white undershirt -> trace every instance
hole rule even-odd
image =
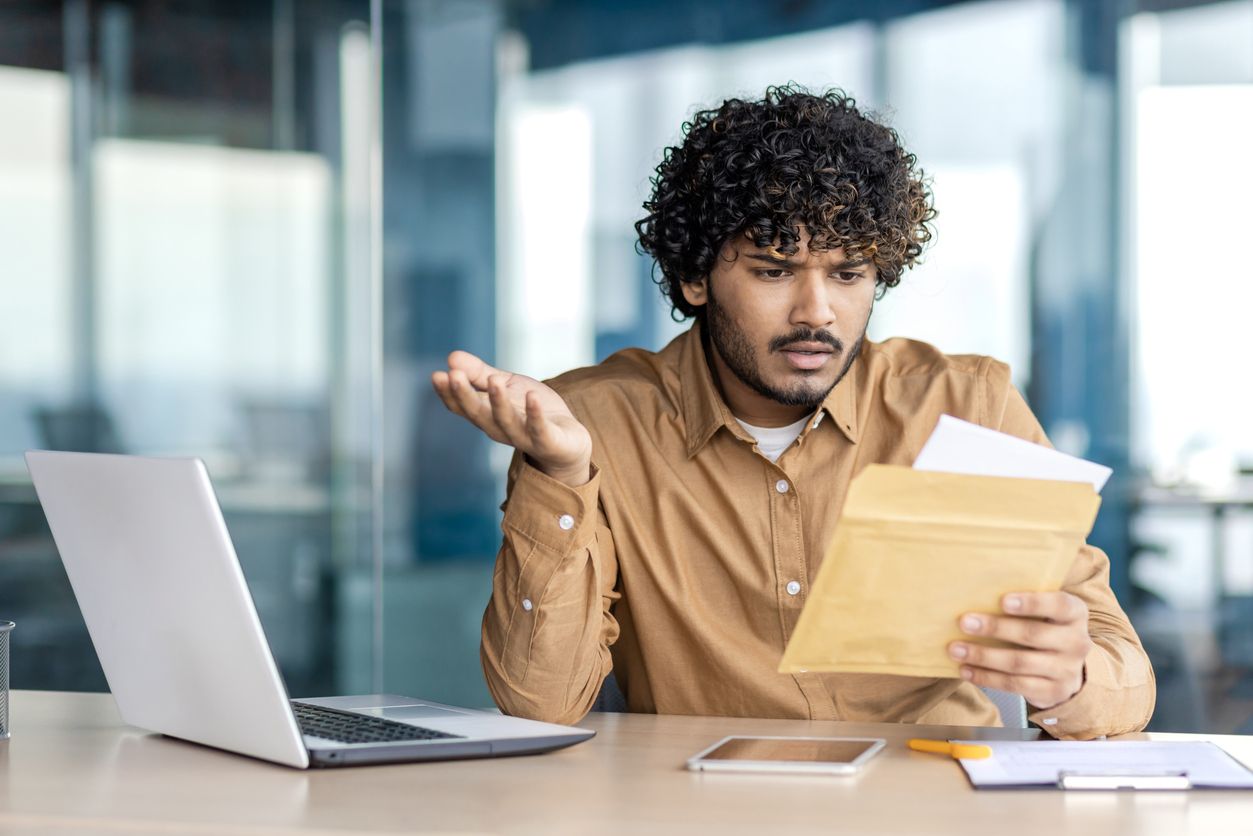
[[[755,439],[760,452],[775,463],[781,455],[801,434],[809,418],[805,417],[793,424],[783,427],[759,427],[751,425],[737,418],[737,422]]]

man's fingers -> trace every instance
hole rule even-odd
[[[477,390],[484,393],[487,389],[488,381],[492,375],[501,374],[500,370],[489,365],[477,356],[465,351],[458,350],[452,352],[448,357],[447,361],[450,372],[461,371],[469,382]]]
[[[432,376],[432,384],[441,400],[449,411],[466,419],[495,440],[500,440],[499,433],[483,395],[476,393],[462,374],[437,371]]]
[[[505,387],[506,375],[496,374],[489,378],[487,384],[489,401],[493,418],[497,426],[510,445],[525,452],[531,447],[527,442],[527,432],[517,408],[511,400]]]
[[[590,437],[585,428],[571,416],[559,396],[538,382],[524,376],[496,371],[466,352],[454,352],[449,358],[450,370],[432,373],[432,384],[440,398],[449,410],[467,419],[494,441],[509,445],[532,458],[548,475],[581,485],[588,477],[583,475],[579,463],[590,456]],[[485,374],[478,387],[470,380],[466,367],[474,374]]]
[[[990,688],[1022,695],[1033,706],[1052,706],[1060,703],[1072,696],[1065,685],[1055,680],[1039,676],[1011,674],[972,666],[964,665],[961,669],[961,678],[983,688]]]
[[[464,415],[457,400],[453,393],[449,374],[444,371],[437,371],[432,374],[432,384],[439,397],[447,409],[457,415]]]
[[[532,442],[539,447],[551,446],[553,429],[544,412],[537,393],[529,390],[525,396],[526,430]]]
[[[972,642],[955,642],[949,646],[950,657],[961,663],[961,676],[977,685],[1021,694],[1033,705],[1039,707],[1055,706],[1070,698],[1082,688],[1084,662],[1092,646],[1087,623],[1087,608],[1081,599],[1067,593],[1013,593],[1001,601],[1007,611],[1030,614],[995,615],[983,613],[968,613],[959,619],[959,628],[968,635],[997,639],[1019,647],[988,647]]]
[[[1086,621],[1088,616],[1088,608],[1082,599],[1070,593],[1059,591],[1057,592],[1043,592],[1011,593],[1004,596],[1002,600],[1002,607],[1007,614],[1018,616],[1028,616],[1045,619],[1061,623],[1082,620]]]
[[[1050,677],[1058,672],[1058,659],[1056,654],[1043,651],[988,647],[976,643],[954,642],[949,647],[949,656],[955,660],[967,665],[1013,675],[1024,675]]]
[[[452,398],[456,403],[458,412],[490,435],[495,434],[497,430],[486,395],[475,390],[464,373],[459,370],[452,370],[449,375]]]
[[[960,629],[969,635],[993,638],[1034,649],[1062,652],[1076,652],[1080,650],[1077,640],[1078,635],[1086,636],[1086,632],[1079,634],[1072,627],[1043,621],[1036,618],[1023,618],[1012,616],[995,616],[987,614],[969,614],[962,617],[959,622]]]

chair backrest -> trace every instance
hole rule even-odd
[[[625,698],[612,671],[606,677],[599,693],[591,711],[624,713],[628,711]]]
[[[1027,729],[1027,716],[1025,700],[1021,695],[985,687],[981,689],[989,697],[1000,713],[1003,725],[1007,728]]]
[[[1026,707],[1024,698],[1020,695],[988,688],[983,688],[984,693],[989,697],[1000,713],[1003,725],[1007,728],[1026,729],[1027,725]],[[604,682],[592,709],[599,712],[616,712],[623,713],[627,711],[625,698],[618,685],[612,671]]]

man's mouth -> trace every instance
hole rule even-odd
[[[833,353],[833,349],[828,345],[824,343],[814,342],[806,342],[802,343],[794,343],[784,346],[781,350],[788,353],[811,354],[828,354]]]
[[[801,342],[787,344],[779,350],[793,367],[800,370],[814,370],[823,366],[834,353],[832,347],[824,343],[816,342]]]

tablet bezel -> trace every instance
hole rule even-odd
[[[687,760],[687,769],[694,771],[723,772],[755,772],[850,775],[858,773],[864,765],[886,747],[886,739],[866,737],[794,736],[772,735],[728,735],[698,753]],[[782,740],[795,741],[802,740],[868,744],[866,748],[851,761],[770,761],[739,759],[708,759],[710,754],[733,740]]]

